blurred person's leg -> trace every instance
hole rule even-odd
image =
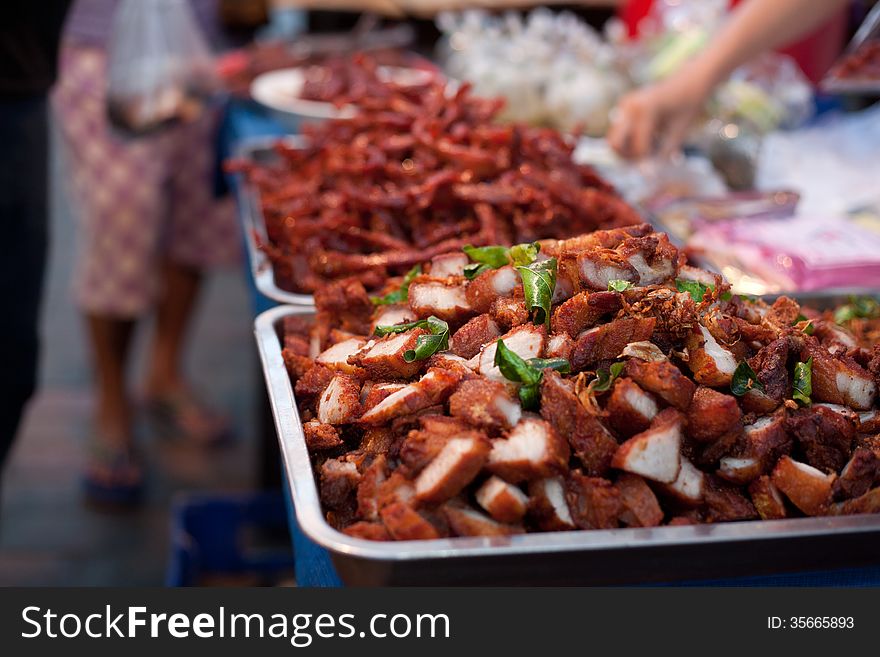
[[[195,311],[203,273],[211,268],[235,262],[241,253],[231,199],[215,200],[213,193],[214,150],[216,122],[212,116],[207,116],[195,123],[176,127],[174,133],[174,150],[168,156],[171,204],[169,229],[165,239],[164,258],[152,355],[145,385],[147,407],[160,430],[165,433],[203,443],[215,442],[228,436],[229,423],[226,417],[210,409],[191,388],[185,373],[186,334]]]
[[[106,57],[102,51],[92,48],[66,46],[62,55],[62,72],[54,100],[64,140],[68,174],[78,207],[80,223],[76,269],[73,282],[77,304],[85,316],[95,371],[95,407],[86,490],[92,500],[125,503],[134,500],[139,492],[142,473],[134,443],[133,408],[126,380],[130,342],[136,321],[151,312],[159,289],[159,255],[164,219],[167,214],[163,144],[161,138],[122,139],[113,132],[106,117],[105,84]]]
[[[5,303],[6,313],[0,325],[0,473],[19,426],[24,407],[35,389],[38,351],[38,319],[46,252],[48,204],[48,138],[47,99],[43,96],[26,99],[0,101],[0,226],[3,232],[0,242],[0,298]]]

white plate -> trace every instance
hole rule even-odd
[[[356,115],[357,108],[353,105],[338,107],[332,103],[304,99],[300,97],[305,78],[305,68],[295,67],[268,72],[257,76],[253,81],[250,88],[251,97],[258,103],[275,111],[313,120],[340,119],[350,119]],[[414,86],[424,84],[434,76],[432,72],[418,69],[401,67],[378,67],[378,76],[383,79],[395,82],[402,86]]]

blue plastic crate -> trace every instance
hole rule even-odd
[[[285,503],[281,494],[273,493],[223,495],[189,494],[177,497],[172,505],[171,550],[165,585],[175,587],[197,585],[207,577],[253,576],[265,582],[292,576],[294,569],[294,556],[290,544]],[[284,537],[278,546],[268,547],[253,539],[273,534]]]

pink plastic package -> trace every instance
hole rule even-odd
[[[805,291],[880,288],[880,233],[853,222],[845,217],[794,216],[774,219],[738,219],[700,224],[688,243],[689,248],[697,259],[723,273],[733,282],[735,291],[754,294]]]

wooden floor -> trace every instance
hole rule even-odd
[[[0,507],[0,585],[162,585],[168,559],[170,500],[189,491],[238,491],[252,488],[255,482],[254,407],[258,398],[256,361],[247,293],[241,270],[218,273],[209,279],[193,335],[189,364],[190,375],[205,396],[226,408],[235,418],[237,442],[228,448],[209,450],[154,440],[144,426],[138,426],[140,444],[146,452],[150,477],[148,499],[142,511],[126,515],[109,515],[89,510],[81,502],[80,485],[84,448],[90,429],[91,392],[89,363],[78,316],[72,304],[69,287],[75,244],[75,222],[59,189],[53,191],[52,244],[43,318],[44,344],[40,392],[32,403],[5,472]],[[133,388],[146,356],[149,325],[141,328],[132,376]],[[61,166],[56,156],[52,165],[57,174]]]

